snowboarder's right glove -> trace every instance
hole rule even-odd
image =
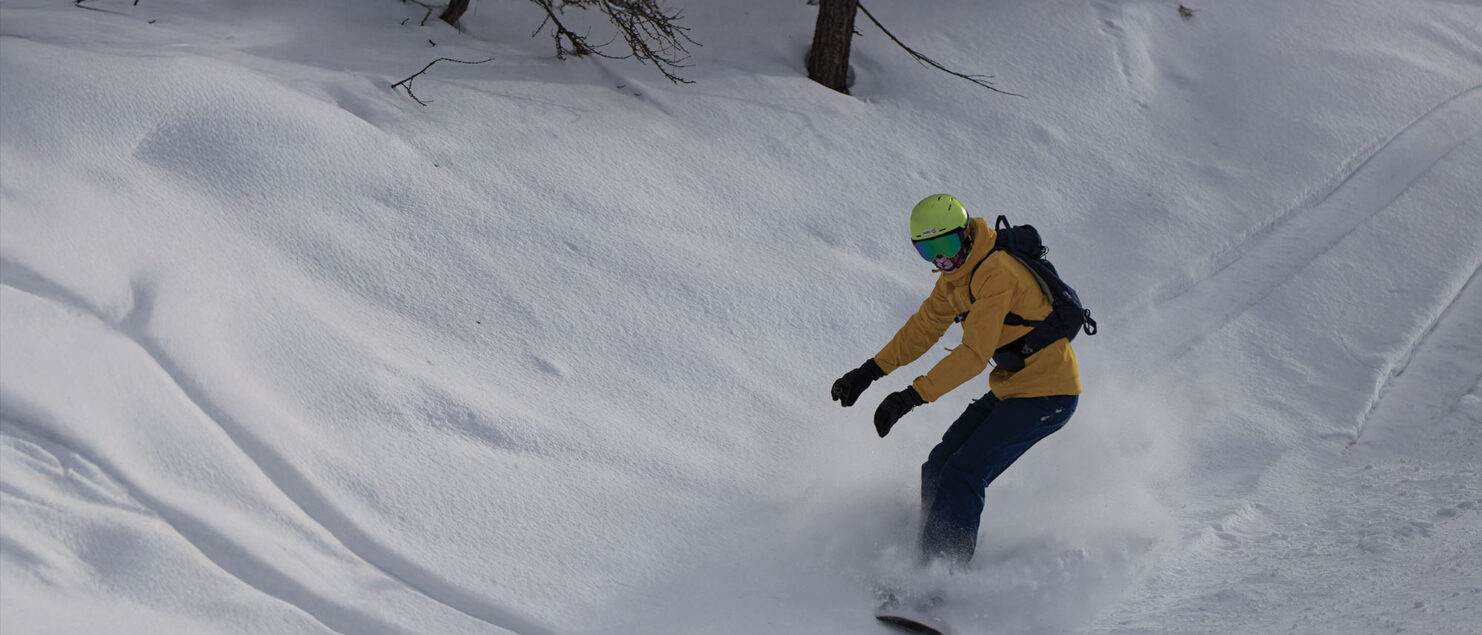
[[[888,395],[877,408],[874,417],[875,426],[880,437],[884,438],[899,419],[915,407],[922,405],[926,402],[912,386],[905,389]]]
[[[886,375],[872,357],[856,369],[849,371],[834,383],[831,390],[832,399],[839,402],[844,407],[852,406],[865,389],[874,381]]]

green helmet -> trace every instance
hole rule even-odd
[[[910,218],[911,237],[913,241],[918,241],[965,228],[968,224],[968,214],[959,200],[949,194],[937,194],[924,198],[913,208]]]

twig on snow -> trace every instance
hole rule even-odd
[[[398,87],[405,89],[409,97],[415,101],[420,105],[427,106],[431,101],[424,101],[416,97],[412,91],[412,83],[414,79],[426,73],[436,63],[444,61],[470,65],[483,64],[494,60],[494,57],[479,61],[467,61],[444,57],[433,60],[422,69],[416,73],[392,85],[393,90]]]
[[[431,5],[417,0],[401,0],[405,3],[414,4],[426,9],[426,13],[420,22],[419,26],[425,26],[435,10],[436,11],[445,7]]]
[[[128,15],[118,11],[116,11],[84,5],[84,3],[92,0],[74,0],[73,5],[74,7],[82,9],[107,13],[118,15]],[[139,0],[134,0],[133,5],[137,6]]]

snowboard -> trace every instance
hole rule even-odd
[[[932,618],[932,612],[943,603],[940,596],[934,596],[923,601],[914,602],[914,608],[902,606],[909,603],[903,596],[887,586],[880,585],[875,587],[877,598],[880,602],[875,612],[876,619],[903,632],[924,635],[945,635],[943,630],[932,624],[938,621]]]
[[[879,614],[875,617],[881,622],[887,624],[903,632],[925,635],[945,635],[942,630],[907,617],[889,614]]]

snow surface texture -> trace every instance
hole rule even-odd
[[[127,1],[0,1],[0,632],[687,633],[874,633],[872,583],[942,592],[945,620],[958,633],[1478,632],[1482,608],[1482,114],[1482,5],[1474,1],[1266,1],[1200,5],[1189,20],[1163,2],[882,3],[869,8],[916,48],[1028,98],[1001,97],[919,67],[870,26],[856,43],[854,96],[831,93],[801,76],[815,9],[798,0],[676,2],[700,43],[680,87],[635,62],[556,58],[533,3],[477,0],[461,34],[396,0]],[[917,467],[948,422],[987,386],[984,377],[911,414],[882,442],[868,421],[874,402],[929,367],[937,353],[888,377],[848,411],[826,399],[829,383],[876,351],[925,296],[933,277],[905,242],[904,213],[922,195],[954,192],[976,213],[1038,224],[1058,265],[1097,314],[1103,333],[1077,341],[1087,391],[1071,424],[1033,450],[990,489],[975,567],[955,573],[911,569]],[[388,87],[439,56],[491,63],[438,65],[413,85],[426,108]]]

